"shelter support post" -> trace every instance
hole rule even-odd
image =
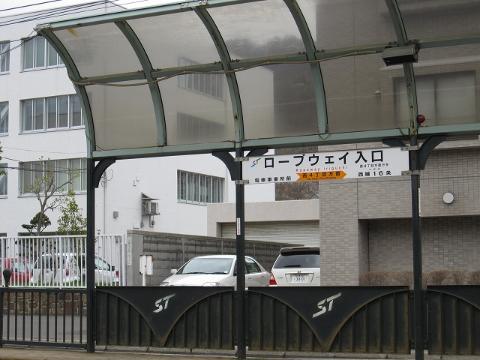
[[[422,284],[422,254],[421,231],[419,198],[420,192],[420,179],[418,159],[418,150],[411,150],[410,155],[411,187],[412,215],[412,238],[413,260],[414,301],[414,328],[415,350],[415,360],[424,360],[424,340],[423,338],[424,320],[423,316],[424,312],[424,308]],[[409,144],[413,147],[417,147],[417,136],[412,136]]]
[[[236,161],[235,166],[237,170],[237,174],[238,178],[235,185],[236,193],[236,246],[237,270],[236,313],[237,347],[237,359],[246,359],[246,344],[245,321],[245,202],[244,185],[242,182],[242,163],[239,159],[243,157],[243,150],[237,148],[236,153]]]
[[[235,158],[228,152],[215,152],[211,154],[221,160],[226,166],[229,171],[231,179],[235,181],[236,197],[236,259],[237,259],[236,266],[237,271],[235,301],[235,319],[236,335],[237,359],[246,359],[246,335],[245,312],[245,193],[244,184],[242,180],[242,160],[244,153],[243,149],[237,148],[235,154]],[[258,156],[266,153],[267,149],[254,149],[246,156]]]
[[[424,360],[425,338],[425,299],[424,292],[422,288],[422,250],[421,227],[420,198],[420,170],[424,169],[428,158],[435,147],[445,140],[445,136],[439,135],[428,137],[419,148],[417,134],[410,136],[410,162],[411,184],[412,218],[412,226],[411,224],[412,236],[413,264],[414,296],[414,328],[415,360]],[[405,143],[400,139],[389,139],[384,141],[385,145],[405,147]]]
[[[425,337],[425,299],[424,292],[422,288],[422,275],[423,271],[422,258],[421,221],[420,204],[420,170],[424,169],[428,158],[435,147],[445,140],[445,136],[432,136],[426,139],[420,147],[418,147],[418,140],[416,135],[412,135],[410,139],[410,145],[412,149],[410,152],[411,188],[412,210],[412,238],[413,260],[414,290],[414,328],[415,350],[415,360],[424,360]]]
[[[112,159],[101,160],[95,167],[95,161],[91,158],[87,158],[87,230],[86,253],[86,269],[87,291],[87,352],[95,352],[95,190],[98,186],[102,175],[107,168],[116,161]]]

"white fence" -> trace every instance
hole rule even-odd
[[[86,287],[86,236],[51,236],[39,237],[24,236],[20,237],[0,237],[0,264],[2,275],[5,268],[12,271],[10,282],[10,286],[17,287],[45,287],[72,288]],[[121,235],[100,235],[95,238],[95,282],[97,286],[126,286],[126,260],[127,248],[125,236]],[[4,279],[1,275],[1,285],[4,286]]]

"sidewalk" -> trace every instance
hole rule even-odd
[[[83,359],[94,360],[174,360],[192,360],[229,359],[234,360],[236,359],[233,355],[211,354],[171,354],[147,352],[105,351],[98,351],[92,354],[87,353],[83,350],[71,350],[46,348],[10,347],[0,348],[0,360],[79,360]],[[363,360],[372,359],[376,360],[383,359],[414,360],[414,355],[397,355],[375,354],[314,354],[310,353],[306,354],[297,353],[297,357],[294,353],[286,355],[282,353],[275,354],[256,354],[252,355],[247,359],[258,360],[266,360],[290,359],[298,360],[302,359],[309,360],[317,359],[326,360]],[[480,356],[451,356],[425,355],[425,360],[480,360]]]

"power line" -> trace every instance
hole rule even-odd
[[[124,10],[123,5],[127,5],[149,1],[150,0],[140,0],[132,1],[125,3],[116,5],[115,3],[121,0],[99,0],[101,1],[91,2],[84,4],[72,5],[68,7],[64,7],[52,10],[45,11],[41,13],[35,13],[27,16],[23,18],[12,19],[0,22],[0,26],[4,26],[27,22],[46,19],[53,17],[57,17],[87,12],[96,10],[112,8],[119,8]],[[94,9],[89,9],[91,7],[97,7]],[[86,9],[88,10],[80,10],[82,9]],[[74,11],[79,10],[81,11]]]
[[[0,22],[0,26],[4,26],[27,22],[35,20],[40,20],[52,17],[64,15],[68,15],[71,10],[71,13],[75,13],[74,10],[100,6],[98,9],[108,5],[111,1],[107,2],[103,0],[99,0],[99,1],[82,4],[72,5],[72,6],[46,10],[42,12],[36,12],[20,18],[11,19]]]
[[[10,8],[0,9],[0,12],[2,12],[19,9],[24,8],[41,5],[44,4],[56,2],[63,1],[65,0],[48,0],[50,1],[46,1],[37,3],[33,3],[20,6],[12,7]]]
[[[26,172],[45,173],[45,174],[52,173],[59,173],[68,174],[74,172],[82,171],[86,171],[86,168],[77,168],[73,169],[61,168],[54,169],[56,170],[50,169],[46,170],[42,169],[28,169],[23,167],[7,166],[0,166],[0,169],[4,169],[15,170]]]
[[[39,150],[20,148],[7,146],[3,146],[4,149],[17,150],[17,151],[34,152],[49,153],[54,154],[69,155],[73,155],[82,153],[83,155],[83,152],[76,152],[72,153],[53,151],[49,151]]]

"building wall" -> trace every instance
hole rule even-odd
[[[320,214],[320,239],[322,259],[322,283],[327,285],[334,284],[357,285],[359,276],[366,271],[411,271],[411,231],[408,219],[411,215],[410,177],[398,177],[389,179],[354,180],[319,184]],[[439,150],[432,153],[421,176],[421,214],[424,219],[422,233],[425,242],[424,247],[425,271],[441,270],[479,270],[478,261],[474,260],[480,249],[480,241],[478,235],[476,221],[480,212],[480,154],[478,139],[467,142],[449,142],[442,145]],[[445,192],[454,193],[455,201],[449,205],[443,203],[442,198]]]
[[[245,210],[245,215],[246,227],[251,222],[268,222],[289,221],[289,222],[310,220],[313,221],[318,221],[319,217],[319,209],[318,200],[314,199],[312,200],[282,201],[268,202],[246,203]],[[221,224],[235,222],[235,203],[228,204],[208,204],[208,221],[207,232],[208,236],[220,236],[221,232]],[[266,185],[256,185],[250,187],[257,187],[261,188]]]
[[[480,271],[480,217],[475,216],[467,217],[448,217],[426,218],[422,219],[422,238],[423,268],[424,272],[428,272],[440,270],[461,271]],[[374,220],[369,222],[369,271],[373,272],[394,271],[412,271],[412,253],[410,219],[390,219],[388,220]]]
[[[207,235],[207,207],[203,204],[188,204],[177,201],[177,169],[225,178],[224,201],[228,202],[234,200],[234,184],[230,181],[226,168],[219,160],[210,155],[189,156],[140,159],[119,161],[106,170],[105,180],[96,191],[96,228],[98,233],[124,233],[129,229],[142,229],[188,234]],[[8,167],[17,168],[20,162],[50,159],[86,158],[87,153],[85,132],[84,128],[72,130],[60,130],[31,133],[21,133],[20,124],[20,101],[24,99],[71,94],[75,93],[64,66],[55,67],[46,69],[22,70],[22,53],[19,41],[11,42],[10,63],[10,73],[0,74],[0,102],[9,101],[9,130],[6,136],[0,135],[0,141],[3,151],[1,163],[5,163]],[[19,171],[15,169],[8,169],[8,196],[0,198],[0,232],[12,237],[23,231],[21,224],[27,223],[39,210],[38,201],[32,196],[19,194]],[[0,41],[17,40],[30,35],[36,23],[31,22],[2,27]],[[141,215],[141,192],[158,200],[160,215],[154,217],[154,225]],[[266,186],[249,188],[246,193],[246,201],[274,201],[274,187]],[[56,231],[59,211],[47,212],[52,224],[46,231]],[[85,216],[86,207],[86,193],[76,193],[76,199]],[[184,110],[193,114],[197,112],[208,111],[208,103],[203,103],[203,108],[197,104]],[[173,79],[168,86],[178,92],[185,92],[189,90],[179,89],[177,81]],[[182,111],[181,105],[175,102],[170,105],[178,111]],[[223,103],[228,105],[230,98],[226,95]],[[115,219],[112,214],[116,210],[119,216]],[[177,54],[182,57],[189,54]],[[172,58],[173,64],[178,60]],[[226,83],[224,88],[227,93]]]

